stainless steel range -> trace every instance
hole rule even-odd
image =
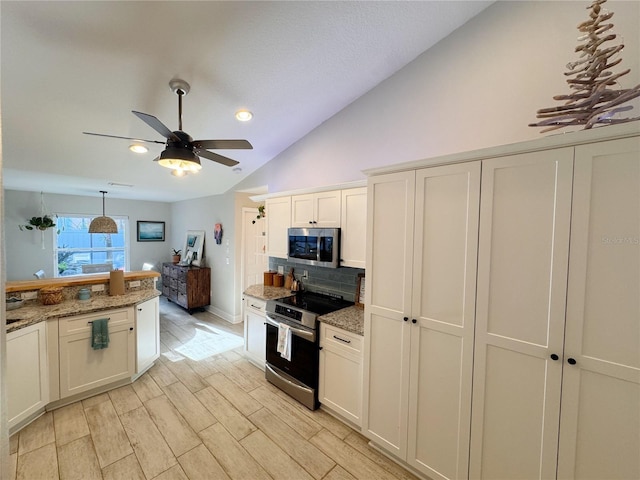
[[[340,296],[304,291],[289,297],[266,301],[266,364],[265,375],[267,380],[297,400],[311,410],[317,409],[319,405],[318,399],[319,333],[318,317],[354,304],[344,300]],[[286,359],[278,350],[278,340],[290,330],[290,360]]]

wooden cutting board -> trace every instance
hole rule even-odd
[[[293,270],[294,272],[293,268],[291,268],[285,279],[284,286],[284,288],[289,289],[291,289],[292,284],[294,279]]]

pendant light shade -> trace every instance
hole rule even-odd
[[[91,222],[89,228],[89,233],[100,233],[111,234],[118,233],[117,225],[113,219],[109,217],[105,216],[105,197],[106,191],[101,191],[103,198],[103,215],[95,218]]]

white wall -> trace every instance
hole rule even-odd
[[[241,226],[238,225],[241,219],[241,210],[243,206],[256,206],[248,199],[249,195],[230,191],[225,194],[173,203],[171,207],[172,225],[171,241],[174,248],[183,248],[187,230],[205,230],[204,258],[206,266],[211,267],[211,304],[207,309],[228,321],[235,323],[241,321],[240,263],[241,259]],[[221,223],[223,228],[222,244],[215,244],[214,228],[216,223]]]
[[[247,188],[268,184],[270,192],[275,192],[365,179],[361,170],[538,138],[541,129],[526,126],[536,121],[536,110],[560,104],[551,97],[569,92],[564,73],[566,64],[578,58],[574,51],[579,33],[576,26],[588,18],[590,1],[497,2],[410,64],[357,100],[242,182],[237,188]],[[640,2],[610,0],[603,6],[614,12],[612,32],[619,36],[612,44],[625,43],[622,64],[614,68],[615,73],[630,67],[631,73],[621,78],[622,88],[632,88],[640,83]],[[624,116],[640,116],[640,102],[635,100],[635,109]]]
[[[53,242],[53,229],[44,232],[46,249],[42,249],[41,233],[37,231],[20,231],[18,225],[26,223],[31,217],[41,215],[40,192],[4,190],[4,216],[3,229],[7,256],[5,268],[7,281],[33,279],[33,273],[41,269],[45,271],[46,277],[50,278],[54,277]],[[171,230],[171,212],[169,203],[125,200],[106,197],[106,215],[121,215],[129,217],[130,262],[130,270],[140,270],[145,262],[152,263],[158,267],[165,261],[170,261],[172,244],[168,240],[168,235]],[[102,198],[44,193],[44,202],[48,213],[102,214]],[[165,221],[165,242],[136,242],[137,220]]]

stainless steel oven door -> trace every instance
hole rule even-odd
[[[317,393],[318,383],[319,349],[316,332],[295,327],[289,321],[283,321],[291,327],[291,361],[285,359],[277,352],[278,334],[278,325],[283,319],[267,315],[266,320],[266,376],[267,380],[312,410],[318,407]]]

